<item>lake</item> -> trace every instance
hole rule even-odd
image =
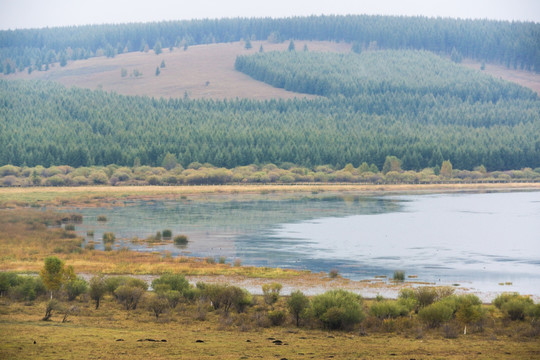
[[[240,258],[244,265],[253,265],[311,270],[315,272],[337,269],[342,276],[354,279],[367,279],[383,275],[391,277],[395,270],[403,270],[408,275],[416,275],[418,280],[444,285],[458,284],[480,291],[517,291],[528,294],[540,295],[540,191],[525,192],[460,193],[369,196],[351,193],[342,194],[326,192],[315,194],[215,195],[174,200],[127,201],[120,207],[86,208],[74,209],[84,215],[84,223],[76,226],[80,234],[86,235],[88,230],[94,230],[94,240],[101,240],[103,232],[111,231],[115,233],[120,245],[143,251],[168,251],[173,255],[188,255],[204,257],[226,257],[228,263]],[[165,229],[171,229],[174,235],[184,234],[189,237],[189,244],[182,248],[171,244],[155,246],[135,244],[130,241],[133,237],[145,238]],[[103,223],[97,221],[97,215],[105,215],[109,221]],[[99,241],[96,248],[103,248]]]

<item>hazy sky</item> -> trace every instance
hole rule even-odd
[[[89,24],[140,22],[167,20],[234,17],[279,17],[326,14],[372,14],[395,15],[415,15],[469,18],[481,18],[540,22],[540,0],[355,0],[229,0],[55,0],[0,0],[0,29],[31,28]]]

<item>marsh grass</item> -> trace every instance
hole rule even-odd
[[[188,237],[185,235],[178,235],[174,237],[174,244],[177,245],[183,246],[187,245],[188,241]]]
[[[171,271],[188,275],[242,275],[250,277],[273,278],[290,278],[305,274],[307,272],[260,267],[248,267],[240,266],[239,260],[235,265],[223,264],[209,263],[198,258],[184,256],[180,257],[164,256],[160,253],[156,254],[124,250],[113,251],[112,243],[108,243],[107,251],[95,250],[95,241],[88,241],[86,247],[82,249],[83,239],[72,232],[67,232],[59,226],[64,215],[50,211],[42,211],[30,208],[0,209],[0,251],[3,255],[0,259],[0,271],[15,271],[39,272],[44,258],[54,253],[64,260],[69,260],[77,272],[90,273],[119,274],[160,274]]]
[[[393,279],[395,281],[404,281],[405,279],[405,272],[400,270],[396,270],[395,272],[394,270]]]

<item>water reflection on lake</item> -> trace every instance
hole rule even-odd
[[[395,269],[405,270],[408,275],[418,275],[418,280],[447,284],[458,283],[485,291],[504,290],[540,295],[540,192],[513,192],[509,193],[411,195],[389,196],[363,196],[351,194],[275,195],[219,195],[194,200],[184,199],[173,201],[135,201],[123,207],[76,209],[84,215],[84,223],[76,227],[83,235],[90,229],[94,230],[94,239],[99,240],[104,231],[113,231],[118,238],[126,239],[122,245],[148,251],[170,251],[173,255],[185,252],[195,256],[226,256],[229,262],[238,257],[246,264],[305,269],[317,272],[337,268],[345,276],[355,279],[370,278],[377,275],[391,275]],[[144,238],[164,229],[171,229],[174,234],[186,234],[191,240],[183,250],[171,244],[155,247],[132,244],[128,239],[135,237]],[[105,214],[109,220],[105,223],[97,223],[97,215]],[[513,284],[501,287],[500,282]]]

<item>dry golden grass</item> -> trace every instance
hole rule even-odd
[[[39,79],[56,81],[67,86],[73,86],[111,91],[126,95],[144,95],[158,97],[183,97],[186,91],[190,98],[205,98],[230,99],[239,98],[262,99],[304,97],[313,98],[313,96],[295,93],[275,88],[262,82],[257,81],[242,73],[235,71],[234,64],[237,55],[258,53],[261,43],[266,51],[287,49],[288,43],[274,44],[254,40],[252,50],[245,50],[243,42],[190,46],[187,51],[175,48],[171,53],[168,49],[163,49],[163,54],[157,55],[152,51],[146,52],[135,52],[117,55],[115,58],[99,57],[71,62],[66,67],[61,67],[57,64],[48,71],[44,72],[35,71],[30,74],[23,72],[3,77],[9,79]],[[311,51],[327,51],[348,52],[351,45],[343,43],[297,41],[296,46],[301,50],[306,43]],[[130,75],[136,68],[144,74],[139,77],[121,77],[121,68],[126,69]],[[163,59],[167,67],[162,68],[160,76],[155,76],[155,71]]]
[[[493,64],[486,64],[484,73],[491,75],[496,78],[501,78],[508,81],[516,83],[520,85],[531,89],[540,94],[540,74],[532,72],[520,70],[515,70],[507,68],[505,66]],[[480,71],[481,63],[470,59],[467,59],[462,62],[464,66]]]
[[[540,189],[540,183],[480,183],[476,184],[410,184],[388,185],[340,184],[276,185],[220,185],[198,186],[98,186],[62,187],[0,188],[0,208],[34,205],[65,205],[104,206],[122,205],[121,200],[139,198],[137,199],[172,198],[191,195],[232,194],[267,193],[322,192],[326,191],[355,192],[370,194],[377,194],[407,192],[444,192],[467,191],[495,191],[528,190]]]
[[[424,359],[535,359],[540,355],[537,339],[511,336],[512,328],[496,336],[489,330],[479,334],[461,335],[454,339],[445,339],[440,329],[423,331],[415,327],[401,330],[399,334],[368,331],[367,336],[360,336],[358,331],[351,332],[312,330],[289,325],[268,328],[252,327],[242,329],[238,324],[239,315],[232,313],[227,321],[214,312],[208,313],[206,322],[193,319],[193,306],[181,306],[168,315],[162,315],[167,321],[155,321],[149,311],[142,308],[129,312],[123,310],[109,298],[104,300],[99,310],[93,310],[93,304],[77,301],[73,304],[80,308],[80,315],[68,317],[68,323],[61,323],[62,315],[57,313],[49,322],[38,321],[44,314],[45,303],[39,303],[29,306],[3,303],[0,307],[0,357],[5,359],[233,359]],[[283,345],[275,345],[274,339],[283,341]],[[137,341],[151,338],[158,341]]]

